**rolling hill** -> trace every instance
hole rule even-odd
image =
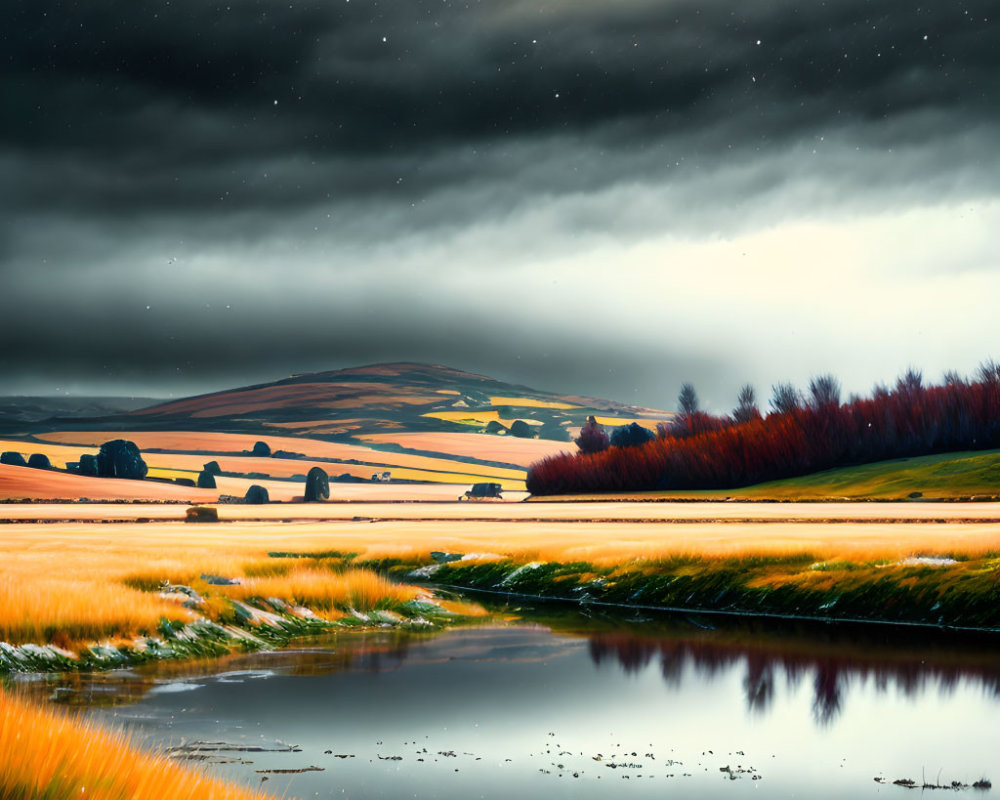
[[[178,400],[131,412],[127,417],[148,426],[176,428],[178,421],[196,429],[280,432],[284,435],[328,437],[361,436],[396,431],[413,433],[476,432],[488,428],[501,433],[519,419],[536,429],[540,437],[567,441],[566,428],[579,427],[589,415],[613,418],[610,424],[622,424],[639,418],[651,427],[673,415],[661,410],[630,406],[604,399],[553,394],[438,365],[396,363],[293,376],[284,380]]]

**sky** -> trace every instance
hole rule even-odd
[[[674,0],[525,0],[121,1],[3,0],[0,88],[0,394],[110,394],[174,397],[375,362],[436,362],[543,389],[674,409],[681,382],[693,382],[705,408],[727,411],[745,382],[766,399],[772,385],[832,372],[849,392],[865,393],[913,365],[934,382],[949,368],[968,375],[987,357],[1000,358],[1000,31],[989,0],[924,3],[896,0],[678,2]]]

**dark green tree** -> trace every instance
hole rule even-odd
[[[254,483],[247,491],[244,497],[244,504],[269,504],[269,494],[266,488]]]
[[[215,477],[215,474],[204,468],[203,470],[199,475],[197,481],[197,488],[213,489],[217,488]]]
[[[138,447],[132,441],[117,439],[103,443],[97,456],[97,471],[99,477],[123,478],[127,479],[140,480],[145,478],[148,470]]]
[[[329,499],[330,494],[329,481],[329,475],[321,468],[317,466],[310,469],[307,475],[304,493],[304,502],[321,502]]]
[[[519,438],[536,438],[532,427],[524,421],[519,419],[513,422],[510,427],[509,430],[510,435]]]

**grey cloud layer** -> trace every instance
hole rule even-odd
[[[614,326],[568,328],[515,316],[502,302],[468,320],[461,311],[476,299],[477,275],[524,262],[525,249],[550,257],[609,239],[626,243],[665,229],[694,237],[776,223],[804,206],[859,213],[893,204],[994,195],[1000,174],[994,148],[1000,128],[1000,50],[989,2],[917,6],[897,0],[791,3],[605,2],[281,2],[5,2],[4,124],[0,132],[0,272],[0,325],[7,347],[0,360],[10,386],[51,385],[55,375],[133,376],[160,392],[180,370],[191,381],[260,380],[287,372],[388,358],[432,359],[521,379],[549,375],[548,386],[614,394],[622,375],[580,386],[590,352],[638,377],[648,357],[715,381],[725,365],[681,354],[690,344],[651,346],[645,354],[613,345]],[[559,288],[511,284],[508,303],[538,292],[559,303]]]

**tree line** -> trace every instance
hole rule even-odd
[[[585,425],[577,442],[581,452],[548,457],[530,467],[526,486],[532,494],[689,489],[730,489],[844,466],[951,451],[1000,448],[1000,365],[990,359],[980,365],[974,377],[967,380],[950,371],[939,386],[926,384],[919,370],[910,368],[891,387],[877,386],[869,397],[852,397],[842,403],[840,384],[831,374],[813,378],[804,394],[788,383],[772,387],[769,414],[761,414],[752,386],[741,388],[736,407],[730,415],[720,416],[701,411],[693,385],[684,383],[678,401],[678,413],[672,421],[658,425],[657,435],[606,436],[595,423]]]

